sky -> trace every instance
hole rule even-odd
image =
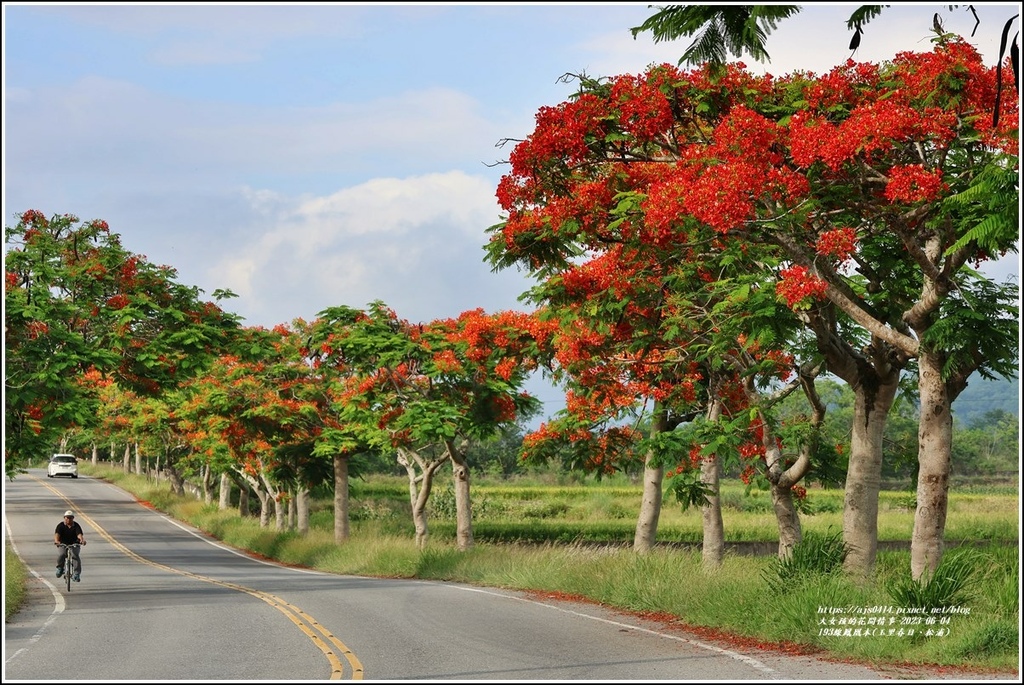
[[[379,299],[413,323],[456,316],[467,309],[528,309],[518,298],[532,283],[516,269],[494,272],[483,259],[488,228],[503,219],[494,194],[513,143],[531,133],[538,109],[564,102],[575,88],[560,77],[581,72],[593,77],[642,72],[650,63],[676,63],[690,40],[655,43],[648,33],[634,38],[630,30],[655,13],[649,3],[249,3],[4,3],[3,8],[3,211],[5,227],[28,209],[106,221],[128,250],[177,269],[179,283],[200,287],[209,298],[215,289],[229,289],[239,296],[221,304],[248,325],[271,327],[339,305],[361,307]],[[825,72],[849,58],[877,63],[905,50],[929,51],[933,13],[939,12],[946,29],[963,34],[995,65],[1003,24],[1019,10],[1019,3],[975,3],[979,27],[965,5],[893,5],[865,27],[858,51],[851,53],[846,20],[857,4],[812,4],[778,26],[768,39],[769,64],[743,60],[753,73]],[[1019,274],[1018,255],[1004,267]]]

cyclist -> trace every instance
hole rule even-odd
[[[57,560],[56,574],[58,578],[64,574],[65,546],[77,543],[85,545],[84,531],[74,519],[74,513],[69,510],[64,513],[63,520],[56,525],[54,536],[54,544],[60,548],[60,554]],[[80,583],[81,561],[79,547],[71,547],[73,558],[73,571],[72,580]]]

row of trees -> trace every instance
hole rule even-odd
[[[231,481],[259,498],[264,525],[293,501],[303,530],[310,487],[332,482],[335,494],[335,538],[347,539],[347,478],[365,454],[392,454],[408,475],[417,541],[427,543],[426,504],[437,471],[452,465],[460,549],[473,546],[468,444],[509,428],[538,409],[523,384],[538,368],[566,387],[566,410],[523,439],[524,460],[562,459],[568,466],[599,474],[642,464],[644,488],[633,548],[642,553],[654,545],[665,486],[705,512],[705,563],[719,565],[725,545],[717,482],[730,462],[770,483],[780,534],[781,556],[801,540],[798,505],[807,476],[839,464],[837,448],[820,440],[827,404],[820,398],[818,378],[825,372],[846,381],[855,398],[849,443],[839,446],[847,462],[844,531],[849,571],[866,575],[874,565],[883,434],[892,403],[913,372],[919,401],[918,492],[912,555],[913,576],[929,574],[941,560],[952,433],[950,406],[972,373],[1010,376],[1017,370],[1017,286],[992,282],[970,266],[1013,250],[1018,236],[1017,101],[998,100],[997,76],[963,40],[939,33],[934,52],[899,55],[888,65],[847,64],[823,76],[754,77],[735,64],[721,74],[659,65],[642,74],[598,80],[579,75],[579,90],[568,102],[539,111],[536,130],[514,148],[497,194],[508,218],[492,228],[486,254],[494,268],[525,267],[537,283],[523,298],[536,307],[531,313],[467,311],[453,319],[411,323],[378,301],[361,310],[342,305],[270,330],[248,326],[175,280],[175,272],[125,250],[103,222],[26,211],[6,233],[6,470],[9,476],[76,430],[97,446],[119,441],[157,454],[178,488],[187,479]],[[998,105],[1004,115],[998,124],[984,114]]]
[[[515,146],[497,195],[509,218],[493,228],[488,254],[495,268],[520,266],[539,283],[526,296],[559,324],[559,372],[574,393],[565,417],[546,432],[560,438],[583,438],[579,426],[603,425],[602,441],[613,449],[622,434],[621,415],[642,398],[651,411],[644,500],[635,546],[644,550],[655,534],[665,469],[674,467],[671,444],[681,423],[700,415],[708,425],[699,455],[706,515],[705,554],[715,555],[721,540],[721,519],[716,509],[717,463],[727,451],[761,452],[779,518],[781,542],[799,540],[799,528],[790,501],[794,488],[821,453],[814,436],[823,414],[813,386],[823,369],[845,381],[856,396],[846,476],[844,527],[848,570],[863,575],[873,568],[877,546],[877,512],[885,422],[902,383],[914,373],[919,401],[918,488],[912,551],[914,578],[933,572],[941,560],[950,470],[951,405],[972,373],[1014,375],[1019,351],[1016,284],[993,282],[971,267],[1015,249],[1019,238],[1017,101],[999,103],[997,75],[962,38],[938,32],[932,53],[902,53],[885,65],[848,63],[821,77],[798,72],[782,79],[752,76],[735,63],[718,76],[706,67],[685,71],[666,65],[608,80],[578,76],[579,90],[569,101],[539,111],[535,131]],[[808,397],[807,422],[786,427],[771,413],[788,370]]]

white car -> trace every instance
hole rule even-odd
[[[74,455],[68,454],[54,454],[49,461],[47,468],[47,475],[50,479],[56,476],[69,476],[72,478],[78,478],[78,468],[77,459]]]

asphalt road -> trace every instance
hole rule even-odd
[[[285,567],[249,557],[136,502],[130,494],[93,478],[47,479],[42,469],[4,483],[4,531],[32,572],[29,605],[4,626],[4,681],[57,681],[72,670],[79,681],[144,680],[352,680],[635,681],[874,680],[890,677],[866,667],[765,652],[743,652],[597,606],[571,603],[518,592],[431,581],[379,579],[337,575]],[[54,528],[67,508],[73,509],[86,534],[82,579],[69,593],[55,577]]]

